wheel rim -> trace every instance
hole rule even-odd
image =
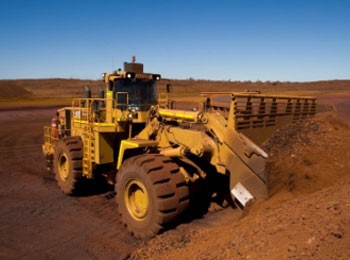
[[[138,221],[142,221],[146,216],[149,208],[149,203],[148,194],[146,189],[142,182],[138,181],[140,180],[132,179],[134,180],[129,181],[126,187],[125,192],[125,203],[127,207],[129,213],[134,219]]]
[[[66,181],[68,179],[69,173],[69,161],[67,156],[66,153],[61,153],[58,159],[58,172],[61,179],[61,180]]]

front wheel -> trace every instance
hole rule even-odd
[[[130,158],[125,161],[117,174],[116,181],[116,188],[118,209],[124,223],[132,234],[139,238],[143,238],[152,237],[168,225],[174,222],[179,216],[189,205],[189,191],[183,175],[180,171],[178,166],[169,158],[155,154],[147,154]]]

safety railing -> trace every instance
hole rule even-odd
[[[163,92],[158,94],[158,103],[159,107],[164,108],[170,108],[170,93],[165,93]]]
[[[73,122],[89,123],[97,121],[102,121],[102,123],[105,119],[105,118],[103,114],[106,110],[105,105],[106,107],[106,99],[102,98],[81,98],[77,99],[73,99],[72,104],[72,112]]]
[[[60,134],[58,129],[54,129],[50,126],[44,126],[44,142],[50,144],[54,144],[59,140]]]

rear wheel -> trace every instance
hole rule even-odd
[[[173,223],[186,208],[189,204],[189,192],[186,182],[177,165],[169,158],[160,155],[152,154],[136,156],[125,161],[117,174],[116,187],[118,209],[124,223],[133,235],[140,238],[152,237],[165,227]]]
[[[79,182],[81,178],[82,174],[83,144],[80,137],[71,137],[60,140],[56,145],[54,155],[54,167],[55,177],[58,183],[59,188],[66,194],[71,195],[76,195],[79,191]]]

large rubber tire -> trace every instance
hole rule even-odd
[[[77,195],[80,191],[80,183],[82,175],[83,144],[80,137],[69,137],[58,141],[58,142],[55,148],[54,157],[54,163],[53,161],[55,177],[58,183],[59,188],[67,195]]]
[[[118,208],[122,221],[133,235],[138,238],[150,238],[157,234],[165,227],[173,223],[179,216],[189,206],[189,191],[183,175],[180,171],[178,166],[170,158],[156,154],[147,154],[130,158],[125,161],[116,176],[116,197]]]

